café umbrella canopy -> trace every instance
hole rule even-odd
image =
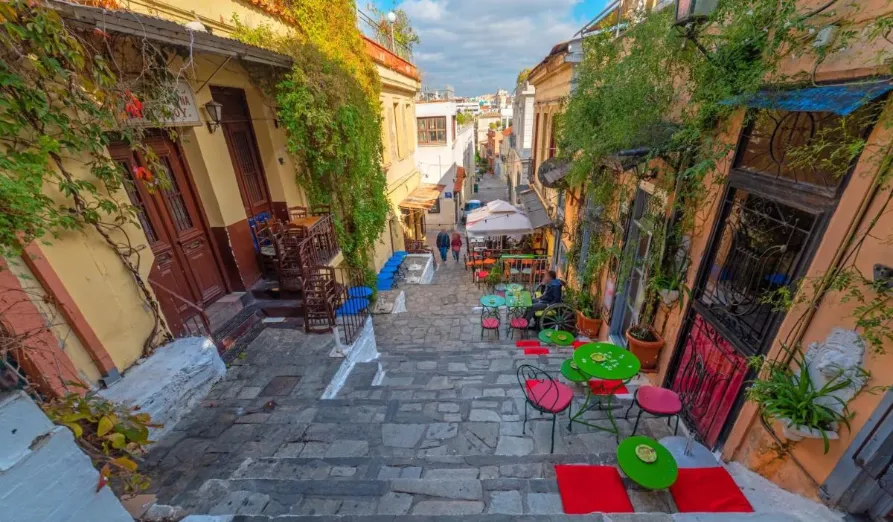
[[[510,236],[517,236],[532,233],[533,229],[531,222],[524,212],[504,200],[494,200],[468,214],[466,230],[467,234],[474,237],[495,236],[505,235]]]

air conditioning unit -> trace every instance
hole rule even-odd
[[[676,0],[676,9],[675,16],[676,24],[686,24],[706,18],[717,8],[718,0]]]

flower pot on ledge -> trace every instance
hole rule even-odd
[[[628,343],[629,350],[640,360],[642,371],[651,372],[656,371],[658,364],[658,358],[661,350],[666,342],[661,337],[654,329],[649,329],[651,333],[656,340],[652,341],[642,341],[630,335],[629,330],[625,333]]]
[[[591,339],[595,339],[598,337],[602,324],[602,320],[600,317],[596,318],[590,318],[586,316],[581,312],[577,310],[576,315],[576,326],[577,332]]]
[[[815,428],[804,426],[794,425],[790,418],[779,418],[778,421],[782,428],[782,435],[787,439],[791,441],[800,441],[807,438],[814,439],[822,439],[822,431]],[[838,440],[839,436],[837,432],[838,427],[835,422],[829,430],[825,430],[826,437],[830,440]]]

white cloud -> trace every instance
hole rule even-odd
[[[543,59],[554,45],[570,38],[585,21],[573,19],[572,10],[582,0],[407,0],[398,5],[407,12],[422,42],[415,49],[414,62],[421,68],[425,87],[440,88],[448,84],[454,86],[458,95],[470,96],[494,91],[499,88],[512,90],[518,73],[526,67],[533,67]]]

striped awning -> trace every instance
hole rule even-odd
[[[403,208],[430,210],[436,204],[440,197],[446,186],[441,184],[432,184],[422,183],[398,205]]]

